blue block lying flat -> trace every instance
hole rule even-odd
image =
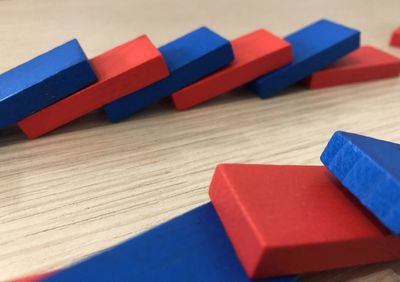
[[[72,40],[0,75],[0,128],[4,128],[13,124],[35,112],[59,100],[96,81],[96,75],[86,57],[77,40]]]
[[[287,41],[292,45],[293,53],[293,63],[278,70],[260,77],[249,84],[249,87],[256,92],[256,94],[262,98],[266,98],[274,95],[291,85],[305,78],[315,72],[339,59],[359,47],[360,43],[360,32],[342,25],[326,20],[320,20],[284,38]]]
[[[251,282],[247,277],[235,254],[230,242],[212,205],[208,203],[161,225],[111,249],[55,274],[42,281],[86,281],[109,282],[113,281],[124,282],[139,281],[143,282],[152,281],[168,281],[179,282],[196,281],[219,282],[223,281],[238,282]],[[262,280],[272,282],[287,282],[296,281],[296,277],[282,277],[282,278]]]
[[[230,42],[204,26],[159,48],[166,62],[170,72],[168,77],[156,83],[122,98],[109,104],[104,107],[106,113],[108,117],[112,122],[116,122],[131,115],[144,108],[157,102],[173,93],[230,63],[234,57]]]
[[[400,145],[385,141],[371,138],[355,134],[338,131],[332,137],[321,156],[321,159],[324,164],[360,201],[368,209],[389,229],[397,235],[400,235]]]

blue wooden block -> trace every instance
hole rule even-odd
[[[0,75],[0,128],[4,128],[13,124],[35,112],[59,100],[96,81],[96,75],[86,57],[77,40],[72,40],[47,52]]]
[[[249,84],[250,89],[254,90],[259,97],[266,98],[274,95],[291,85],[305,78],[314,72],[334,62],[359,47],[360,43],[360,32],[342,25],[326,20],[320,20],[284,38],[287,41],[292,45],[293,53],[293,62],[287,66],[260,77]]]
[[[389,229],[395,234],[400,235],[400,145],[385,141],[350,133],[338,131],[332,137],[321,156],[321,160],[324,164],[339,180],[349,190],[357,197],[364,206],[368,209]]]
[[[234,57],[232,48],[229,41],[207,28],[202,27],[159,48],[166,62],[170,72],[168,77],[156,83],[122,98],[109,104],[104,107],[106,113],[108,117],[112,122],[116,122],[133,114],[144,108],[157,102],[173,93],[230,63]]]
[[[117,281],[122,282],[139,281],[144,282],[149,281],[171,281],[178,282],[197,281],[218,282],[225,281],[250,282],[236,256],[228,238],[211,203],[202,206],[182,215],[102,253],[57,273],[42,281],[55,281],[59,282],[66,281]],[[295,276],[272,279],[266,279],[261,281],[278,282],[284,282],[297,281]]]

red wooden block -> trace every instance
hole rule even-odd
[[[328,67],[314,73],[305,81],[308,88],[315,89],[332,86],[336,86],[350,83],[366,81],[392,77],[398,76],[400,72],[400,59],[383,51],[371,46],[363,46],[344,57]]]
[[[311,272],[391,260],[400,258],[400,238],[393,235],[374,217],[322,166],[287,166],[224,164],[218,166],[214,175],[209,192],[212,201],[238,256],[248,275],[252,278],[261,278]]]
[[[40,280],[45,278],[51,275],[53,273],[51,272],[47,272],[49,273],[45,273],[33,275],[22,278],[21,278],[14,280],[8,281],[11,282],[39,282]]]
[[[29,138],[35,138],[51,131],[77,118],[97,109],[115,100],[138,90],[168,75],[168,69],[160,53],[145,35],[117,47],[92,59],[91,64],[98,77],[98,82],[64,99],[59,101],[44,109],[22,120],[18,124],[19,126]]]
[[[398,47],[400,48],[400,27],[398,27],[398,28],[394,30],[391,37],[390,44],[391,46]]]
[[[261,29],[231,41],[232,46],[235,58],[233,62],[228,66],[176,92],[172,96],[173,102],[177,110],[184,110],[204,102],[244,84],[264,74],[290,63],[292,59],[291,47],[289,43],[267,31],[263,29]]]

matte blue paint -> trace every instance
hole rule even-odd
[[[234,56],[230,42],[206,27],[202,27],[159,48],[159,50],[164,58],[170,71],[170,75],[164,79],[147,87],[115,101],[103,107],[109,119],[113,122],[119,121],[153,104],[170,95],[180,89],[227,65],[233,60]]]
[[[77,40],[72,40],[47,52],[0,75],[0,128],[4,128],[11,125],[15,124],[20,120],[75,92],[97,80],[96,75],[86,57]]]
[[[389,229],[395,234],[400,235],[400,145],[393,143],[360,135],[338,131],[332,137],[321,156],[321,160],[328,169],[338,178],[340,182],[358,198],[363,205],[367,208]]]
[[[291,85],[303,79],[322,68],[327,66],[359,47],[360,43],[360,32],[342,25],[326,20],[320,20],[284,38],[287,41],[292,45],[293,55],[293,62],[287,66],[265,75],[249,83],[249,87],[256,92],[256,94],[262,98],[267,98],[276,94]]]
[[[179,282],[196,281],[219,282],[223,281],[238,282],[250,282],[238,260],[220,221],[211,203],[208,203],[167,222],[115,247],[64,270],[59,272],[48,278],[43,280],[47,282],[54,281],[60,282],[65,281],[86,281],[109,282],[113,281],[124,282],[138,281],[145,282],[155,281],[164,282],[168,281]],[[267,282],[286,282],[297,281],[295,276],[261,280]]]

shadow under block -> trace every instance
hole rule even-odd
[[[96,76],[85,54],[81,48],[77,40],[72,40],[47,52],[0,75],[0,128],[4,128],[15,124],[20,120],[45,107],[83,88],[96,81]]]
[[[321,156],[321,160],[324,164],[352,194],[384,224],[389,229],[395,234],[400,235],[400,145],[398,144],[350,133],[338,131],[333,135]]]
[[[148,106],[153,104],[170,95],[174,92],[190,84],[230,63],[233,59],[233,52],[229,41],[220,36],[206,27],[202,27],[159,48],[160,51],[169,69],[170,75],[164,79],[143,89],[124,97],[109,104],[104,107],[106,113],[108,117],[112,122],[116,122],[131,115]]]
[[[49,282],[54,281],[60,282],[65,281],[89,281],[106,282],[117,281],[121,282],[140,281],[172,281],[176,282],[197,281],[217,282],[226,281],[247,282],[251,281],[247,277],[236,256],[225,232],[212,205],[208,203],[171,220],[115,247],[56,273],[43,281]],[[296,281],[296,276],[266,280],[270,282],[285,282]]]
[[[256,94],[262,98],[267,98],[276,94],[291,85],[307,77],[313,73],[331,64],[359,47],[360,41],[360,32],[342,25],[326,20],[320,20],[284,38],[287,41],[292,45],[293,53],[293,62],[287,66],[265,75],[251,82],[249,86]]]
[[[187,109],[204,102],[249,82],[266,73],[270,72],[290,63],[292,59],[291,45],[282,39],[263,29],[261,29],[235,39],[231,42],[233,49],[235,59],[230,65],[217,72],[210,75],[188,86],[173,94],[172,97],[176,109],[181,110]]]
[[[149,40],[145,35],[137,38],[104,53],[92,59],[91,64],[98,77],[98,82],[89,86],[70,96],[61,100],[42,110],[20,121],[18,125],[29,138],[35,138],[47,133],[82,116],[134,91],[138,90],[167,76],[168,74],[168,69],[160,53]]]
[[[362,46],[331,65],[323,69],[312,74],[306,81],[307,88],[316,89],[325,87],[336,86],[351,83],[374,80],[398,76],[400,73],[400,59],[392,55],[371,46]]]
[[[331,269],[386,261],[400,258],[400,238],[393,235],[371,214],[322,166],[291,166],[224,164],[217,166],[209,191],[212,202],[240,260],[248,275],[253,278],[262,278],[329,270]]]
[[[397,28],[397,29],[393,31],[391,38],[390,43],[391,46],[400,48],[400,27]]]

